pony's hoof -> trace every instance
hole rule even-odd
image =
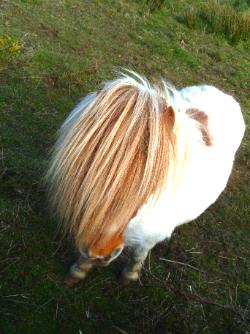
[[[65,277],[64,281],[64,285],[68,287],[69,288],[75,288],[79,286],[79,284],[81,281],[80,279],[75,277],[71,274],[70,273]]]
[[[120,276],[120,277],[119,281],[122,286],[126,286],[130,285],[130,284],[135,282],[138,281],[139,277],[139,274],[136,272],[129,272],[131,273],[126,272],[122,272]]]
[[[133,280],[126,278],[128,277],[120,276],[119,281],[120,285],[124,287],[125,287],[133,283],[134,282],[136,281],[131,281]]]

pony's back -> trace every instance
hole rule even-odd
[[[199,109],[207,115],[208,119],[208,125],[214,147],[222,150],[226,154],[234,155],[240,144],[244,134],[245,126],[239,103],[231,96],[212,86],[204,85],[200,86],[194,86],[181,89],[179,93],[186,104],[186,108]]]
[[[238,103],[234,98],[211,86],[192,86],[180,90],[176,100],[171,102],[178,111],[176,119],[180,116],[182,120],[179,124],[178,139],[176,143],[177,161],[180,156],[180,148],[184,149],[186,157],[186,163],[180,165],[184,167],[179,169],[179,173],[175,174],[177,179],[175,187],[167,187],[152,210],[146,204],[138,214],[129,224],[126,230],[125,239],[128,246],[135,247],[140,244],[149,249],[159,242],[170,237],[175,227],[193,220],[203,213],[210,205],[214,203],[225,188],[232,170],[235,154],[243,138],[245,127],[244,120]],[[172,168],[179,167],[176,161]]]

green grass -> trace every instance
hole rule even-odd
[[[148,11],[146,1],[124,0],[91,1],[71,0],[52,1],[46,0],[5,0],[0,3],[0,35],[4,45],[0,50],[1,59],[0,130],[1,141],[0,154],[0,245],[0,333],[47,333],[111,333],[248,333],[250,284],[249,273],[249,223],[250,219],[249,198],[249,133],[247,132],[239,152],[228,187],[218,201],[197,220],[176,230],[168,247],[164,242],[155,248],[146,264],[141,282],[127,288],[120,287],[116,280],[126,258],[125,254],[110,267],[97,269],[79,289],[73,291],[65,288],[62,281],[69,264],[74,258],[69,245],[60,242],[56,236],[56,224],[48,216],[42,179],[46,169],[49,151],[54,142],[56,131],[72,107],[87,93],[97,88],[102,81],[113,77],[113,70],[120,66],[134,69],[154,80],[162,76],[180,87],[198,83],[210,83],[233,95],[240,103],[247,123],[249,123],[250,53],[249,38],[241,38],[233,45],[225,34],[207,33],[206,29],[194,29],[180,22],[192,5],[196,8],[197,1],[165,1],[163,8]],[[229,1],[234,11],[246,15],[249,11],[245,1]],[[163,262],[160,257],[188,264],[198,269],[175,263]],[[11,48],[14,44],[18,46],[18,51],[13,53]]]

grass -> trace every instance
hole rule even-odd
[[[250,82],[249,39],[239,39],[238,44],[232,44],[225,34],[207,34],[206,29],[194,29],[180,22],[179,18],[184,16],[190,5],[196,6],[196,1],[165,1],[165,7],[149,12],[145,8],[145,2],[119,0],[95,1],[3,0],[0,5],[0,34],[5,46],[1,51],[0,133],[1,137],[0,160],[0,240],[1,267],[0,272],[0,323],[1,333],[99,333],[247,333],[249,317],[249,223],[250,219],[249,200],[249,133],[247,132],[237,157],[233,173],[227,188],[219,200],[196,221],[176,229],[170,244],[162,243],[153,250],[146,264],[141,282],[127,288],[121,288],[116,279],[126,259],[126,254],[110,267],[101,268],[91,275],[83,286],[74,291],[66,289],[62,283],[67,267],[74,257],[70,252],[70,246],[59,241],[56,235],[55,222],[51,221],[46,208],[44,187],[41,180],[46,169],[49,150],[54,142],[56,131],[67,114],[83,95],[95,89],[105,79],[111,78],[113,69],[119,66],[133,68],[154,80],[162,75],[180,87],[198,83],[210,83],[235,96],[240,103],[247,123],[249,123],[249,94]],[[247,7],[232,2],[232,8],[243,15],[247,14]],[[11,41],[10,45],[18,45],[19,50],[14,56],[5,39]],[[159,258],[167,259],[175,262],[167,262]]]

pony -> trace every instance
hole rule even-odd
[[[175,227],[193,220],[203,213],[218,197],[225,188],[231,172],[236,152],[244,135],[245,126],[240,107],[234,98],[214,87],[206,85],[198,85],[178,90],[163,79],[159,85],[152,84],[144,77],[135,72],[127,70],[120,73],[114,80],[105,82],[102,88],[84,98],[73,110],[60,128],[57,141],[54,146],[47,176],[49,201],[63,235],[71,238],[80,257],[71,267],[65,281],[68,286],[74,286],[84,279],[94,266],[106,266],[119,256],[125,247],[132,249],[132,255],[121,274],[121,280],[125,285],[140,278],[141,269],[148,253],[157,243],[170,238]]]

